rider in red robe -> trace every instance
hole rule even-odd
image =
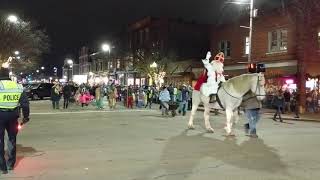
[[[203,70],[203,71],[200,75],[194,87],[194,90],[200,91],[200,89],[203,83],[206,83],[208,78],[207,74],[207,70]]]

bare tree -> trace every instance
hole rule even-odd
[[[320,4],[319,0],[292,0],[292,5],[291,16],[294,16],[297,24],[298,40],[297,53],[299,58],[298,65],[298,78],[300,83],[298,88],[300,92],[299,103],[300,107],[305,108],[306,94],[306,86],[305,88],[306,80],[306,67],[308,62],[310,62],[310,56],[313,52],[313,47],[315,42],[314,39],[317,35],[314,31],[313,22],[313,18],[316,18],[315,14],[320,11]]]
[[[29,21],[23,21],[16,24],[11,23],[2,18],[0,18],[0,64],[6,62],[11,57],[15,59],[11,63],[11,64],[15,71],[24,71],[28,69],[36,68],[37,65],[40,61],[41,55],[49,50],[49,39],[44,30],[39,30],[36,26]],[[14,51],[18,50],[21,54],[18,56],[14,57]],[[4,17],[2,13],[0,13],[0,17],[2,17]]]
[[[154,49],[150,51],[146,51],[141,49],[138,49],[135,53],[136,61],[135,59],[134,66],[135,70],[136,70],[140,73],[146,75],[150,78],[151,78],[155,85],[159,86],[160,84],[159,79],[164,78],[164,76],[171,75],[178,69],[178,65],[173,63],[177,61],[177,57],[172,53],[168,55],[158,49]]]

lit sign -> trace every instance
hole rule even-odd
[[[284,82],[286,82],[286,84],[294,84],[294,81],[292,79],[288,79]]]

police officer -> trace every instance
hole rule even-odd
[[[29,120],[29,103],[28,98],[23,91],[23,87],[15,82],[10,80],[8,76],[9,74],[8,70],[0,67],[0,174],[7,174],[9,170],[13,170],[16,160],[16,138],[18,131],[18,127],[19,123],[18,120],[20,113],[20,108],[22,108],[23,116],[24,117],[21,124],[27,123]],[[5,131],[7,131],[8,136],[8,140],[7,144],[8,146],[8,160],[6,161],[4,157],[5,152],[4,151],[4,139]]]

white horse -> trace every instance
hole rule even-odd
[[[265,82],[264,74],[260,73],[256,73],[252,74],[244,74],[230,79],[222,84],[218,91],[217,95],[220,101],[220,103],[226,111],[226,124],[225,128],[227,135],[232,135],[232,126],[233,122],[231,120],[234,118],[238,118],[238,114],[234,112],[240,105],[243,100],[243,96],[249,91],[253,92],[254,96],[256,96],[252,98],[256,98],[261,101],[265,98],[266,93],[264,88]],[[205,96],[199,91],[194,91],[192,97],[192,103],[193,101],[192,109],[188,125],[189,129],[194,129],[193,120],[194,120],[194,116],[197,110],[200,103],[202,102],[205,108],[204,115],[205,126],[207,131],[213,133],[214,129],[212,128],[209,120],[210,110],[210,105],[209,103],[210,97]],[[218,102],[215,102],[211,107],[217,109],[221,109],[221,108]]]

